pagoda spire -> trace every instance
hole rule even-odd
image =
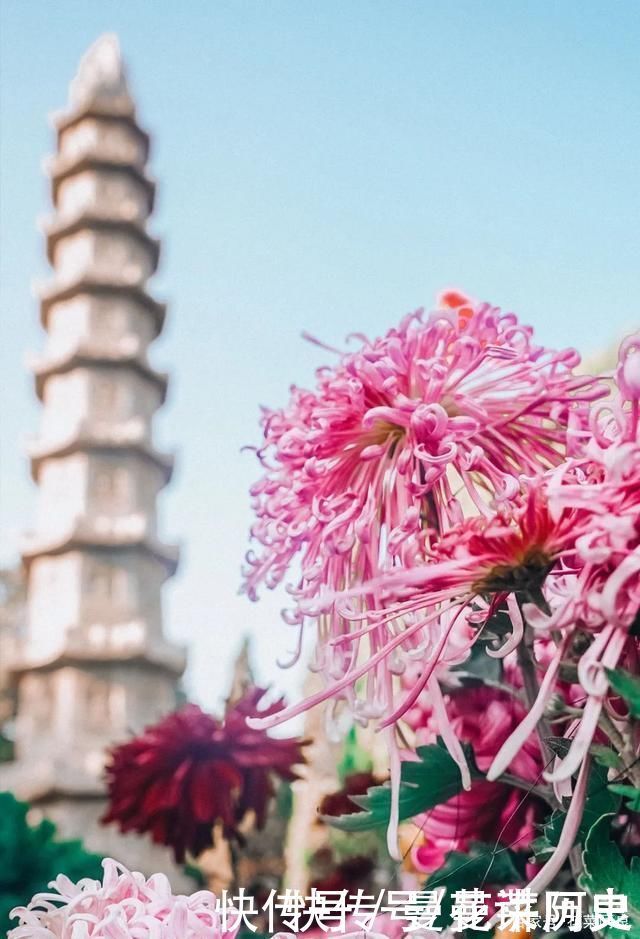
[[[80,61],[77,73],[70,85],[69,94],[70,103],[76,108],[82,108],[88,105],[103,104],[111,112],[123,107],[127,111],[134,113],[134,104],[129,92],[125,68],[117,35],[109,32],[99,37],[90,47]]]
[[[145,870],[157,864],[157,850],[142,839],[125,839],[97,823],[104,809],[103,767],[107,748],[175,708],[178,682],[185,665],[184,651],[164,638],[161,587],[177,568],[178,549],[160,539],[155,501],[172,474],[173,457],[155,448],[152,419],[165,400],[168,379],[149,360],[149,348],[163,328],[165,308],[147,289],[159,261],[159,242],[147,231],[156,187],[148,173],[149,135],[140,127],[116,36],[104,35],[87,51],[71,84],[68,108],[54,116],[57,148],[45,166],[50,179],[53,211],[43,226],[52,277],[39,291],[41,321],[47,336],[42,352],[31,360],[37,396],[42,403],[40,431],[29,447],[32,476],[39,490],[35,530],[25,539],[22,554],[27,577],[27,636],[13,665],[18,685],[18,708],[13,789],[41,806],[66,835],[81,835],[90,847]]]

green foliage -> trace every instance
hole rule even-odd
[[[621,784],[610,784],[609,787],[610,791],[619,795],[626,799],[626,808],[629,810],[640,813],[640,789],[635,788],[634,786]]]
[[[62,841],[55,838],[55,825],[47,819],[32,827],[27,820],[28,805],[18,801],[10,792],[0,792],[0,934],[5,935],[10,926],[9,913],[14,906],[27,904],[35,893],[45,890],[49,882],[62,872],[75,881],[83,877],[102,879],[101,858],[84,850],[80,841]]]
[[[620,795],[616,793],[614,788],[608,785],[606,767],[596,764],[591,767],[587,788],[587,793],[581,822],[577,837],[578,842],[583,843],[595,822],[604,814],[614,813],[618,810],[620,803]],[[534,842],[534,853],[537,858],[542,858],[557,846],[565,822],[566,811],[555,809],[544,825],[541,837]]]
[[[14,748],[13,741],[4,735],[0,728],[0,763],[4,762],[8,762],[14,759]]]
[[[342,757],[337,767],[338,777],[341,783],[344,784],[345,779],[352,774],[364,772],[370,772],[372,769],[372,761],[369,752],[362,746],[358,740],[357,731],[354,725],[350,730],[345,740]]]
[[[448,800],[462,791],[462,783],[459,768],[442,744],[435,744],[417,748],[418,762],[402,762],[399,802],[399,816],[401,820],[413,817]],[[363,831],[388,825],[391,806],[391,787],[389,781],[379,786],[370,787],[366,795],[351,797],[352,801],[361,808],[362,812],[336,817],[324,817],[324,821],[331,826],[347,832]],[[464,747],[473,777],[478,778],[482,776],[475,766],[471,747]]]
[[[290,781],[283,781],[277,786],[275,801],[275,811],[278,818],[287,821],[291,818],[293,811],[293,794]]]
[[[629,920],[632,925],[630,931],[623,932],[611,929],[604,930],[599,934],[611,937],[624,935],[630,939],[640,939],[640,857],[633,857],[629,868],[618,847],[611,839],[611,815],[602,816],[592,827],[586,839],[583,855],[584,872],[580,879],[580,887],[591,894],[604,893],[611,887],[615,893],[625,895],[628,899]]]
[[[590,753],[599,765],[616,770],[623,770],[623,763],[621,758],[617,751],[610,746],[602,744],[592,744],[590,748]]]
[[[628,705],[631,716],[640,720],[640,678],[636,677],[622,669],[613,670],[607,669],[607,674],[610,684],[614,691],[622,697]]]
[[[520,882],[525,878],[526,856],[515,852],[508,848],[479,842],[472,843],[468,853],[453,851],[447,855],[444,865],[427,879],[425,889],[430,890],[445,887],[440,914],[434,926],[444,927],[450,925],[454,892],[461,890],[482,889],[488,885],[502,887]]]

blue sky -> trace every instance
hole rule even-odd
[[[225,693],[229,663],[245,631],[255,635],[258,676],[293,693],[300,674],[278,672],[274,663],[293,641],[278,616],[282,598],[273,595],[256,605],[236,595],[250,517],[247,490],[257,471],[253,458],[240,447],[258,440],[258,405],[283,403],[290,383],[308,384],[327,355],[299,339],[304,329],[335,345],[353,330],[378,335],[410,309],[430,303],[441,286],[453,284],[519,313],[546,345],[576,345],[587,354],[609,345],[639,320],[640,234],[638,90],[640,86],[640,5],[634,0],[535,0],[367,0],[277,0],[244,2],[147,0],[2,0],[0,7],[0,204],[1,428],[0,550],[3,562],[16,558],[18,534],[32,516],[33,494],[21,448],[25,436],[37,429],[38,413],[23,355],[43,345],[30,283],[47,274],[35,221],[49,206],[39,162],[53,144],[45,116],[65,103],[67,86],[86,47],[104,30],[119,33],[142,122],[155,135],[152,169],[160,184],[155,230],[163,239],[163,264],[154,289],[171,302],[168,328],[155,349],[155,361],[173,374],[170,401],[158,425],[159,440],[180,453],[176,480],[163,499],[163,532],[184,542],[182,570],[167,592],[167,631],[190,644],[189,690],[203,704],[215,707]]]

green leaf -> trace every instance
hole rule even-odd
[[[623,763],[618,753],[612,747],[601,744],[592,744],[590,748],[590,752],[598,764],[605,767],[619,770],[623,768]]]
[[[629,939],[640,939],[640,857],[634,857],[629,868],[618,847],[610,838],[612,815],[607,815],[600,818],[592,827],[586,839],[583,855],[584,872],[580,879],[580,886],[591,894],[604,893],[610,888],[628,898],[628,908],[631,930],[623,932],[612,929],[602,930],[602,935],[613,937],[625,936]]]
[[[630,673],[620,669],[615,670],[607,669],[607,674],[611,687],[625,700],[628,705],[631,716],[640,719],[640,678],[636,677]]]
[[[355,726],[353,726],[346,737],[341,760],[338,764],[337,769],[338,777],[342,785],[349,775],[362,772],[370,772],[372,769],[372,762],[370,753],[362,745],[358,739],[357,731]]]
[[[415,762],[406,761],[402,763],[399,802],[399,820],[410,818],[447,801],[463,790],[459,768],[441,742],[420,748],[416,750],[419,760]],[[370,787],[366,795],[352,796],[351,800],[364,811],[337,817],[324,816],[323,820],[330,826],[349,832],[363,831],[388,825],[391,806],[391,786],[389,781],[380,786]],[[465,746],[465,752],[473,778],[483,778],[475,764],[471,747]]]
[[[570,742],[566,737],[552,736],[547,736],[544,740],[554,754],[563,759],[568,754],[570,747]]]
[[[626,804],[626,808],[632,811],[640,813],[640,789],[630,785],[620,784],[610,784],[609,789],[613,792],[623,797],[627,800]]]
[[[28,805],[18,801],[10,792],[0,792],[0,934],[4,935],[16,922],[10,923],[9,912],[15,906],[27,904],[35,893],[46,890],[48,883],[62,872],[74,880],[84,877],[102,879],[101,858],[86,851],[79,840],[68,841],[56,840],[54,824],[46,819],[34,826],[27,821]]]
[[[620,797],[607,782],[607,768],[599,765],[592,765],[589,777],[585,802],[582,819],[576,840],[580,843],[584,842],[592,826],[602,815],[614,813],[618,810],[620,803]],[[566,814],[564,810],[555,809],[543,827],[542,836],[535,841],[533,845],[535,855],[538,859],[551,852],[557,845],[565,822]]]
[[[434,924],[435,928],[450,926],[454,892],[459,890],[510,885],[522,882],[525,876],[526,856],[515,852],[508,848],[480,842],[471,843],[468,853],[453,851],[448,854],[442,867],[427,878],[425,889],[445,888],[440,915]]]

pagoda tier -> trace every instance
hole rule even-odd
[[[94,207],[93,211],[77,211],[73,217],[60,217],[44,226],[46,236],[47,256],[51,264],[55,266],[57,249],[63,250],[68,239],[73,239],[81,233],[91,232],[99,246],[100,236],[115,238],[123,237],[137,242],[149,256],[152,270],[156,269],[160,252],[160,242],[148,234],[142,224],[136,219],[115,218],[111,215],[101,214]]]
[[[22,545],[22,556],[27,569],[37,559],[47,556],[58,556],[78,550],[110,549],[110,560],[114,559],[116,551],[129,551],[134,548],[146,554],[160,563],[164,570],[166,578],[172,576],[177,569],[179,554],[178,546],[162,543],[150,528],[148,519],[143,516],[130,514],[119,519],[107,515],[101,516],[88,516],[76,518],[66,531],[48,534],[40,532],[24,537]],[[122,562],[126,562],[129,558],[123,557]]]
[[[66,439],[54,442],[40,439],[31,442],[27,447],[30,457],[32,476],[35,482],[39,482],[42,469],[47,463],[48,458],[61,458],[71,456],[79,450],[117,460],[122,460],[123,450],[146,461],[158,470],[160,479],[158,490],[169,482],[173,473],[174,455],[158,452],[148,440],[142,426],[132,421],[130,426],[120,427],[115,430],[107,427],[103,429],[93,423],[90,430],[80,425],[75,433],[70,434]]]
[[[144,353],[142,343],[138,337],[137,348],[131,348],[126,339],[116,340],[107,348],[86,340],[78,339],[71,348],[64,350],[52,350],[38,357],[31,357],[30,364],[36,380],[36,392],[41,402],[44,397],[44,389],[46,380],[55,374],[63,374],[74,370],[97,366],[114,367],[119,368],[124,366],[129,368],[142,378],[155,385],[159,393],[160,404],[164,402],[168,383],[168,374],[154,370],[148,362]]]
[[[173,457],[155,448],[153,418],[165,401],[168,378],[150,363],[150,347],[163,328],[166,308],[149,294],[146,286],[158,266],[161,245],[147,230],[156,188],[146,169],[150,137],[139,127],[116,38],[106,35],[89,50],[71,86],[69,109],[56,116],[57,153],[45,164],[51,180],[53,213],[42,226],[53,277],[39,292],[42,324],[47,334],[43,351],[29,362],[42,408],[40,430],[28,450],[38,498],[34,529],[23,542],[22,556],[27,578],[27,634],[12,663],[18,684],[17,756],[11,786],[24,797],[34,799],[56,820],[64,836],[83,835],[91,848],[147,870],[172,868],[168,860],[141,862],[139,845],[104,832],[97,822],[104,809],[103,769],[107,748],[176,707],[178,679],[185,667],[185,652],[164,636],[161,592],[178,565],[178,547],[164,543],[158,533],[157,499],[172,475]]]
[[[53,283],[37,289],[40,300],[40,317],[42,326],[46,329],[50,328],[50,321],[55,315],[62,316],[67,308],[80,302],[98,307],[112,307],[135,311],[141,316],[148,317],[151,322],[152,338],[158,337],[163,327],[166,311],[166,305],[155,300],[137,285],[117,282],[103,277],[89,276],[79,276],[73,282],[64,284]]]

